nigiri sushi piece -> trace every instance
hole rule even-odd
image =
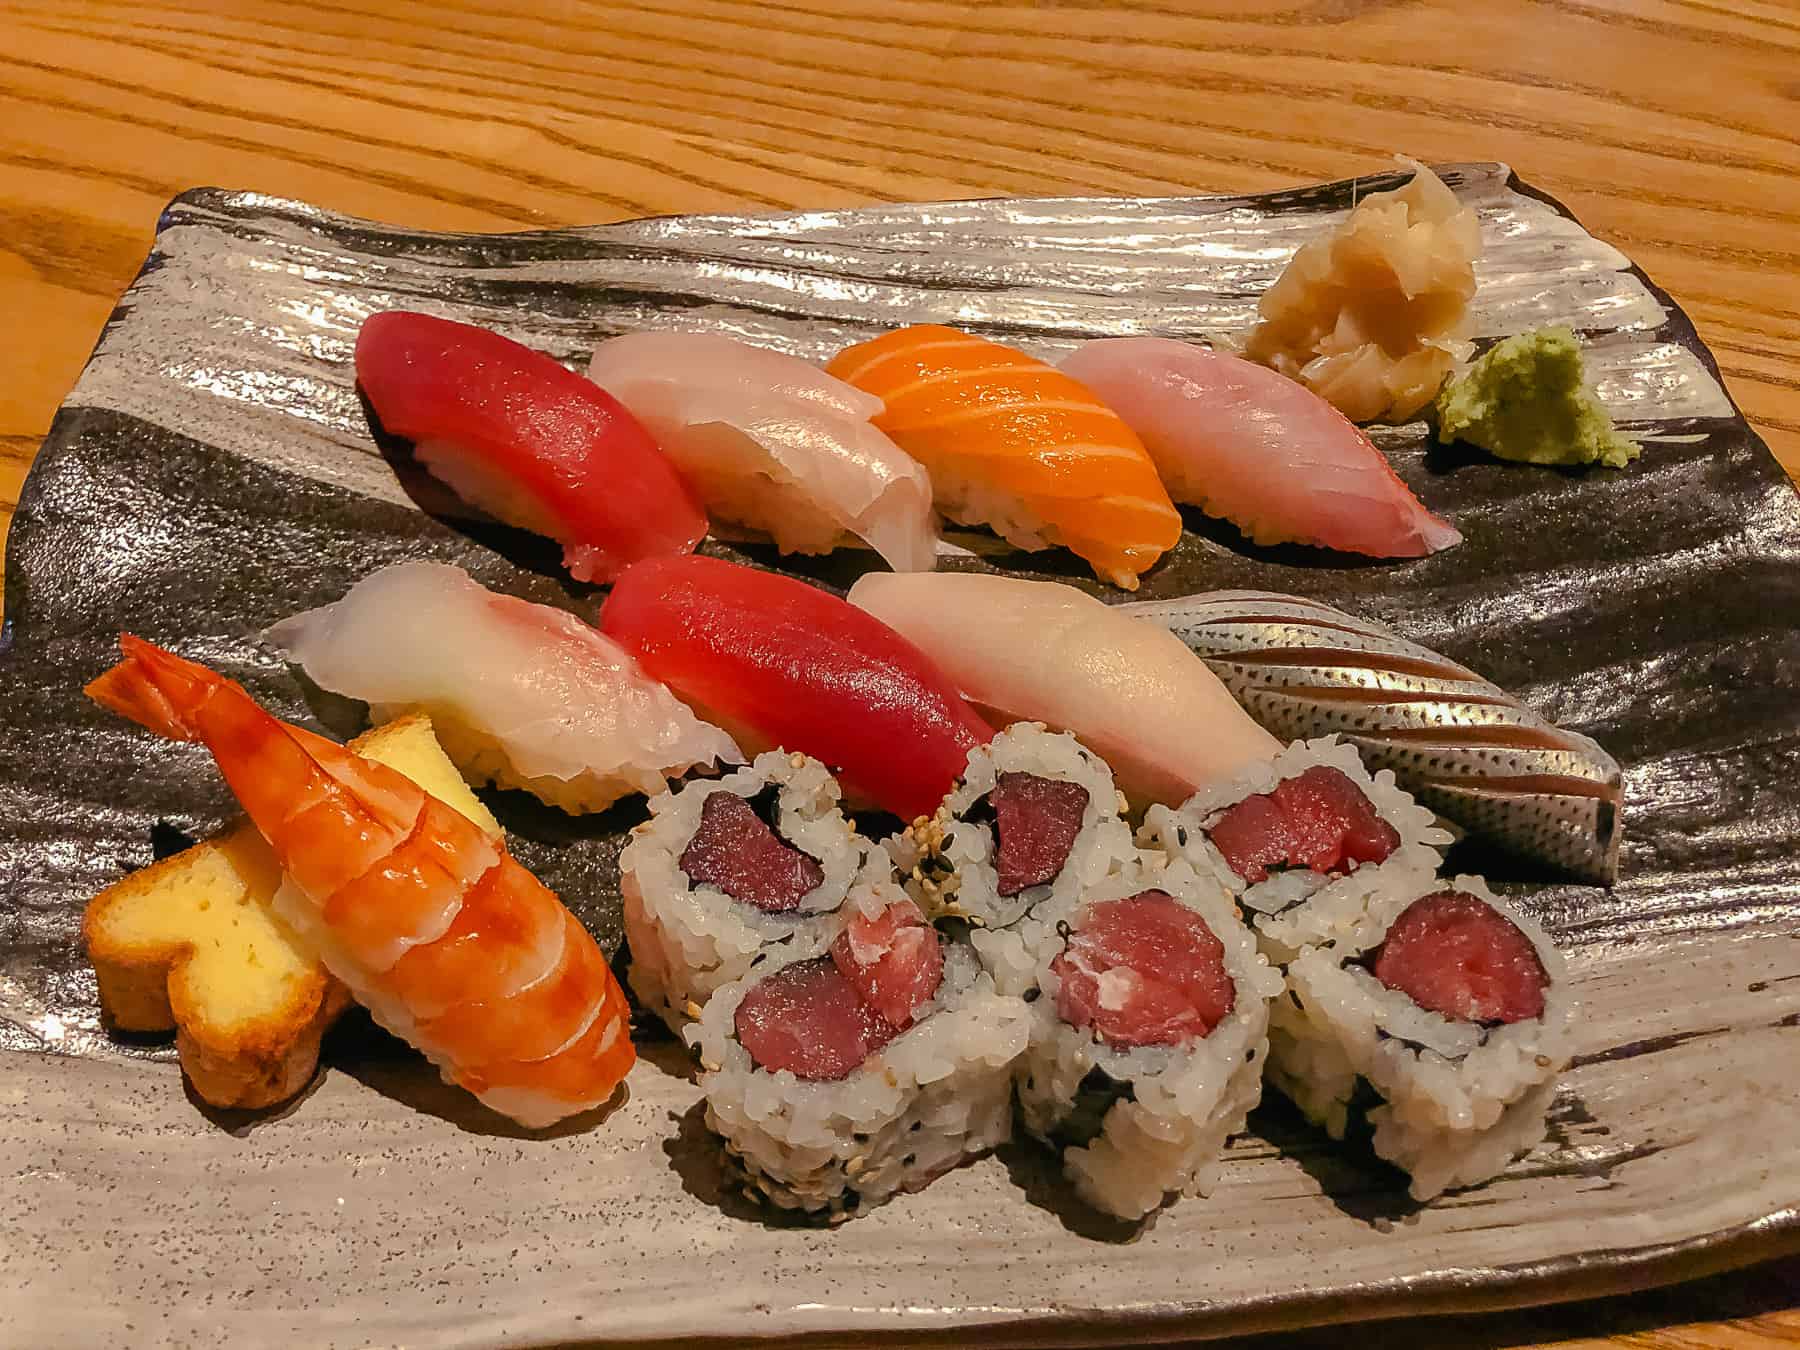
[[[1179,805],[1204,785],[1229,780],[1248,766],[1278,754],[1282,746],[1244,711],[1202,661],[1162,626],[1132,617],[1072,587],[985,573],[869,574],[852,586],[848,600],[916,644],[992,722],[1038,721],[1071,733],[1110,765],[1121,787],[1136,801]]]
[[[646,431],[618,401],[552,358],[485,329],[412,312],[394,311],[370,316],[359,333],[354,358],[358,382],[387,432],[413,442],[418,461],[465,500],[501,521],[561,542],[565,565],[577,580],[603,583],[639,557],[690,552],[706,533],[707,520],[692,491]]]
[[[1368,437],[1333,406],[1301,384],[1254,362],[1168,338],[1128,337],[1087,342],[1063,360],[1060,367],[1095,391],[1140,435],[1172,497],[1232,523],[1259,544],[1299,542],[1377,557],[1419,557],[1460,542],[1461,534],[1423,506]]]
[[[653,795],[696,766],[742,762],[744,756],[726,733],[701,721],[664,686],[646,677],[628,652],[566,611],[489,592],[454,565],[417,561],[386,567],[362,579],[338,602],[293,616],[273,626],[266,635],[321,688],[369,703],[373,719],[383,722],[412,711],[427,711],[451,760],[473,781],[521,788],[570,813],[598,811],[631,792]]]
[[[531,1129],[605,1103],[634,1063],[627,1004],[600,948],[558,898],[508,855],[504,842],[391,769],[267,713],[245,690],[208,669],[128,634],[120,636],[124,660],[86,687],[91,698],[166,739],[204,743],[287,877],[271,902],[278,915],[385,1028],[422,1051],[449,1080]]]
[[[884,401],[885,409],[873,422],[929,471],[939,512],[962,523],[989,526],[1015,546],[1029,551],[1059,544],[1085,559],[1100,578],[1127,589],[1181,538],[1181,521],[1137,435],[1090,390],[1057,369],[1012,348],[944,326],[917,324],[842,351],[826,366],[829,373]]]
[[[730,522],[768,534],[783,553],[829,553],[851,534],[875,549],[895,571],[929,570],[935,565],[937,541],[931,483],[926,471],[869,422],[884,409],[882,403],[798,358],[715,334],[640,331],[607,340],[596,349],[588,375],[646,426],[700,497],[713,520]]]
[[[622,574],[600,613],[601,629],[707,719],[725,727],[746,747],[777,747],[810,755],[832,768],[845,790],[908,820],[933,811],[962,771],[969,751],[992,738],[992,729],[961,699],[953,682],[911,643],[862,610],[804,582],[724,561],[699,556],[645,560]]]

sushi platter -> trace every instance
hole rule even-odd
[[[256,194],[201,190],[178,198],[33,467],[9,539],[0,674],[0,1123],[26,1160],[0,1187],[23,1243],[0,1264],[0,1304],[49,1327],[58,1270],[108,1249],[107,1295],[53,1311],[78,1341],[144,1328],[172,1342],[519,1344],[795,1336],[1108,1344],[1503,1306],[1636,1288],[1800,1248],[1800,1078],[1777,1071],[1800,1046],[1800,502],[1671,298],[1505,166],[1405,163],[1390,174],[1250,198],[993,201],[661,220],[510,236],[415,234]]]

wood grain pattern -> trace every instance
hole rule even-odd
[[[1442,160],[1506,158],[1569,203],[1595,232],[1621,246],[1686,307],[1721,362],[1729,388],[1792,474],[1800,467],[1800,147],[1791,130],[1800,91],[1800,13],[1790,4],[1672,0],[1420,5],[1361,0],[1268,0],[1249,4],[953,3],[948,0],[658,0],[628,7],[564,2],[366,0],[363,4],[16,0],[0,5],[0,295],[7,380],[0,387],[0,523],[9,515],[33,449],[147,247],[157,211],[174,192],[202,182],[256,188],[410,226],[492,229],[593,222],[645,213],[981,195],[1249,191],[1372,169],[1393,149]],[[1636,1298],[1407,1330],[1415,1344],[1769,1348],[1800,1343],[1800,1264],[1788,1264]],[[1325,1347],[1346,1333],[1327,1331],[1259,1345]]]

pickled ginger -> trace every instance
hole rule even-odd
[[[1339,225],[1303,245],[1259,303],[1260,321],[1249,335],[1243,354],[1305,384],[1356,422],[1408,420],[1429,405],[1454,367],[1470,353],[1468,305],[1476,287],[1473,264],[1481,246],[1477,218],[1428,167],[1407,160],[1414,176],[1401,187],[1363,197]]]

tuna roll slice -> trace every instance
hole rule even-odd
[[[972,940],[1003,987],[1027,987],[1032,1013],[1031,1045],[1015,1071],[1022,1120],[1029,1131],[1055,1149],[1078,1195],[1099,1210],[1132,1221],[1155,1211],[1171,1193],[1207,1193],[1226,1142],[1260,1099],[1270,1002],[1283,986],[1235,915],[1230,895],[1216,876],[1147,852],[1077,895],[1041,905],[1010,931],[974,933]]]
[[[699,1055],[708,1126],[720,1136],[737,1177],[749,1193],[779,1208],[806,1211],[834,1223],[930,1181],[1010,1137],[1012,1066],[1027,1044],[1030,1012],[1022,1000],[999,994],[967,945],[945,943],[897,884],[863,879],[850,891],[825,954],[772,944],[756,957],[747,976],[715,991],[699,1020],[683,1033]]]
[[[1376,901],[1353,938],[1301,951],[1287,968],[1289,990],[1272,1009],[1269,1079],[1335,1138],[1343,1138],[1363,1082],[1380,1101],[1366,1112],[1376,1153],[1412,1174],[1411,1195],[1424,1201],[1447,1189],[1485,1182],[1542,1140],[1555,1077],[1566,1064],[1574,1004],[1563,959],[1539,924],[1470,875],[1447,882],[1425,879],[1408,892]]]
[[[969,755],[963,777],[932,816],[919,819],[887,846],[907,878],[907,888],[932,916],[951,915],[982,927],[1003,928],[1015,922],[1037,904],[1069,897],[1105,875],[1134,851],[1130,830],[1120,817],[1121,799],[1108,766],[1070,734],[1048,732],[1040,723],[1015,723]]]
[[[802,755],[775,750],[759,755],[751,765],[719,779],[694,781],[651,800],[651,819],[636,828],[620,857],[624,926],[631,952],[630,981],[640,1001],[679,1032],[719,986],[746,975],[755,956],[773,942],[821,956],[836,930],[833,916],[872,853],[840,810],[838,784],[821,764]]]
[[[1373,901],[1433,876],[1442,861],[1439,851],[1452,837],[1383,770],[1371,777],[1354,748],[1333,736],[1295,743],[1229,784],[1196,795],[1177,811],[1152,806],[1146,817],[1142,840],[1222,878],[1240,902],[1266,956],[1284,966],[1301,948],[1346,935],[1368,912]]]

